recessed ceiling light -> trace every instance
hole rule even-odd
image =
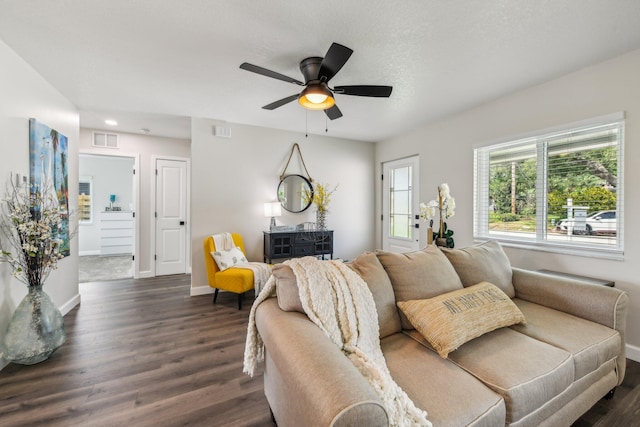
[[[115,126],[118,124],[117,121],[111,119],[107,119],[106,121],[105,119],[105,123],[108,125]]]
[[[146,134],[145,135],[150,133],[150,130],[146,128],[141,128],[140,131],[142,134]]]

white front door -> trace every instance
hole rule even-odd
[[[186,273],[187,202],[187,162],[183,160],[176,160],[156,159],[156,233],[155,270],[157,276]]]
[[[418,190],[419,176],[419,156],[414,156],[389,162],[383,163],[383,173],[382,198],[383,202],[382,231],[382,244],[384,250],[395,252],[405,252],[419,249],[419,229],[415,227],[419,225],[419,194]]]

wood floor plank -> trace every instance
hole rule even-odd
[[[236,294],[221,293],[215,306],[210,295],[190,297],[190,275],[179,275],[139,280],[132,279],[80,284],[82,303],[64,318],[68,341],[46,362],[31,366],[9,365],[0,372],[0,426],[137,426],[268,426],[273,427],[263,389],[261,370],[252,379],[242,373],[242,358],[249,310],[254,297],[250,292],[245,297],[242,310],[237,310]],[[600,402],[579,420],[573,427],[640,426],[640,363],[629,361],[625,381],[612,400]]]

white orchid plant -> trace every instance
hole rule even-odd
[[[455,213],[455,199],[451,196],[449,187],[447,183],[443,183],[438,186],[438,200],[432,200],[425,204],[420,202],[420,217],[429,223],[429,227],[433,228],[433,220],[438,212],[439,214],[440,227],[438,232],[433,232],[433,239],[437,238],[446,239],[446,246],[450,248],[454,248],[453,231],[447,228],[447,224],[444,220],[452,217]]]
[[[0,229],[3,235],[0,239],[0,261],[9,263],[13,269],[13,276],[30,287],[42,286],[51,272],[57,268],[57,263],[63,256],[60,252],[62,241],[57,236],[57,231],[61,223],[61,216],[54,199],[54,195],[44,189],[33,191],[27,185],[17,186],[12,184],[7,192],[7,196],[2,202]],[[8,246],[12,246],[13,252],[9,250]]]

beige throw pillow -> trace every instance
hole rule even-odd
[[[442,358],[447,358],[448,354],[466,342],[499,328],[526,322],[522,313],[506,294],[493,284],[487,282],[483,282],[476,285],[428,299],[399,302],[397,304],[417,331],[421,333]]]
[[[440,250],[433,244],[422,250],[405,253],[397,253],[382,251],[375,252],[387,273],[392,283],[396,301],[404,301],[431,298],[444,293],[463,288],[462,282],[451,264]],[[401,316],[402,328],[407,329],[414,328],[402,313]]]
[[[490,240],[485,243],[461,249],[453,249],[443,248],[442,251],[450,261],[461,280],[464,287],[468,287],[474,285],[483,281],[487,281],[497,286],[511,298],[515,297],[515,292],[512,282],[512,270],[509,260],[498,241]]]

